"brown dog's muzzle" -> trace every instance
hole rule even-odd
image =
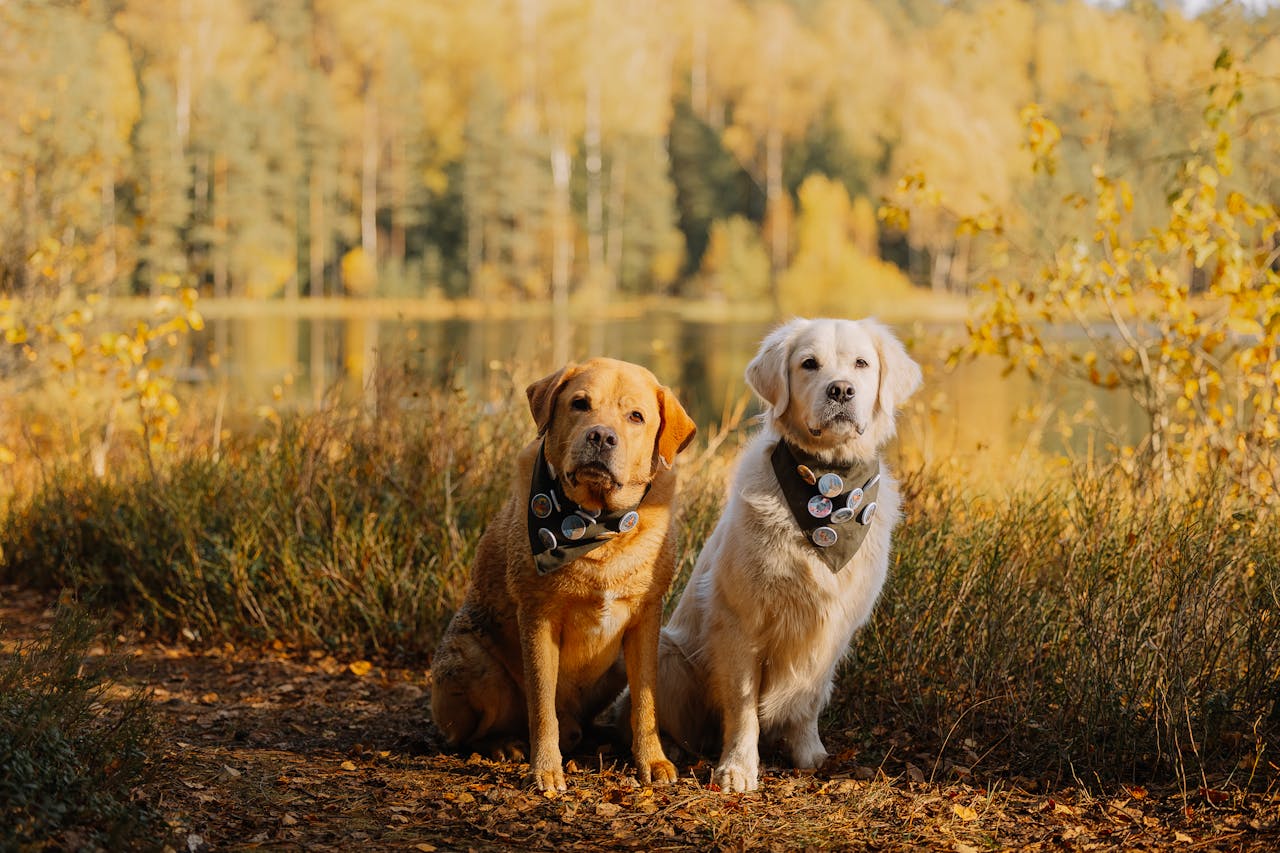
[[[618,488],[623,480],[616,468],[619,460],[626,455],[619,450],[619,437],[616,431],[607,425],[598,424],[591,427],[582,435],[573,454],[574,464],[568,475],[575,484],[579,483],[603,490]]]

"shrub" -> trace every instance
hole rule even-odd
[[[24,849],[120,850],[158,846],[152,840],[163,825],[154,809],[135,795],[146,774],[153,724],[146,698],[140,691],[108,706],[104,696],[108,686],[100,669],[86,672],[82,659],[99,626],[74,609],[60,608],[50,633],[41,641],[19,646],[0,663],[0,779],[0,846]]]

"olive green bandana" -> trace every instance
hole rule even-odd
[[[876,512],[876,500],[880,478],[878,458],[848,466],[832,466],[780,440],[770,456],[774,472],[791,512],[802,532],[817,554],[833,572],[838,572],[850,561],[864,540]]]
[[[563,493],[544,454],[544,447],[540,447],[534,470],[527,510],[527,522],[529,537],[536,568],[540,575],[547,574],[588,553],[619,534],[632,530],[639,522],[638,504],[632,508],[608,514],[593,514],[575,504]]]

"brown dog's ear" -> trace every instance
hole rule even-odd
[[[877,404],[890,415],[910,397],[922,385],[922,369],[910,356],[901,342],[888,327],[873,319],[863,321],[871,329],[880,359],[880,371]]]
[[[656,465],[660,464],[667,468],[672,467],[676,455],[690,444],[696,433],[696,426],[674,394],[669,388],[659,386],[657,396],[661,418],[660,426],[655,445]]]
[[[671,389],[658,386],[658,410],[662,416],[662,424],[658,424],[658,439],[654,443],[653,451],[658,458],[654,460],[654,464],[670,468],[676,461],[676,453],[685,449],[698,433],[698,428],[680,403]]]
[[[551,422],[557,397],[564,384],[576,371],[576,366],[571,364],[527,386],[526,392],[531,412],[537,428],[539,437],[545,434]]]
[[[781,416],[787,407],[789,400],[789,361],[793,337],[810,321],[795,319],[777,328],[762,341],[758,352],[746,368],[745,377],[748,384],[769,406],[775,419]]]

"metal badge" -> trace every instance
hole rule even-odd
[[[806,466],[802,464],[797,466],[796,470],[801,479],[809,485],[813,485],[818,481],[813,471]]]
[[[555,549],[557,545],[557,541],[556,537],[552,531],[546,528],[540,528],[538,534],[540,541],[547,550]]]
[[[865,490],[869,490],[878,483],[881,477],[880,473],[877,473],[872,477],[864,484],[863,489]]]
[[[570,515],[564,519],[561,526],[561,530],[564,536],[571,540],[576,540],[581,539],[585,535],[588,524],[585,520],[577,515]]]
[[[875,513],[877,506],[876,502],[870,502],[863,510],[858,519],[861,524],[865,525],[870,523]]]
[[[854,518],[856,511],[846,506],[834,510],[829,519],[834,523],[842,524],[847,522]]]
[[[838,539],[838,533],[833,529],[825,525],[814,530],[811,535],[812,540],[817,546],[825,548],[834,545]]]
[[[639,514],[635,511],[630,511],[622,516],[618,523],[619,532],[625,533],[633,529],[637,524],[639,520]]]
[[[831,500],[821,495],[816,495],[808,501],[808,510],[811,516],[818,518],[824,518],[831,514],[833,507]]]
[[[857,510],[863,499],[864,493],[862,488],[854,488],[849,494],[846,500],[846,507],[852,510]]]
[[[828,498],[838,496],[843,490],[844,484],[842,478],[838,475],[833,473],[829,473],[824,475],[818,480],[817,485],[820,493]]]
[[[551,498],[547,494],[539,493],[532,498],[530,505],[531,511],[538,518],[545,519],[552,513],[553,505]]]

